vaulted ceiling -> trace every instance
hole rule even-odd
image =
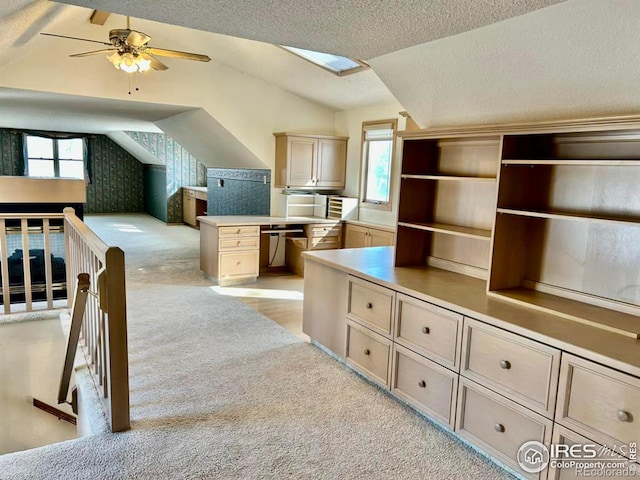
[[[7,87],[108,98],[118,97],[112,78],[115,73],[104,58],[67,59],[67,55],[93,49],[91,44],[39,36],[42,31],[106,41],[108,29],[124,27],[124,15],[132,15],[132,28],[151,34],[153,45],[208,54],[218,66],[214,73],[208,65],[189,66],[168,59],[171,70],[163,73],[162,88],[174,82],[177,88],[210,85],[213,93],[222,68],[262,81],[250,85],[272,85],[334,111],[388,104],[401,104],[424,126],[528,120],[635,112],[640,106],[638,91],[640,44],[640,3],[635,0],[442,0],[420,1],[396,0],[358,0],[301,2],[294,0],[236,0],[208,1],[138,0],[134,3],[115,0],[65,0],[66,5],[45,0],[6,0],[0,4],[0,87],[6,87],[0,102],[11,96]],[[336,77],[280,49],[273,44],[283,44],[346,55],[368,61],[374,69],[344,78]],[[87,88],[77,92],[78,83],[48,90],[45,72],[61,69],[82,77]],[[88,18],[93,8],[114,12],[103,28],[89,24]],[[40,68],[43,78],[28,78],[26,64]],[[190,96],[179,108],[198,108],[197,93]],[[22,106],[42,98],[23,99]],[[121,96],[123,103],[138,99]],[[16,69],[25,81],[17,81]]]

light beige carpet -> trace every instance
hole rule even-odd
[[[141,214],[128,216],[87,218],[87,223],[110,243],[118,243],[125,249],[128,272],[128,302],[132,430],[119,434],[102,434],[0,457],[0,479],[265,479],[497,479],[510,477],[497,467],[310,344],[304,342],[235,299],[215,294],[198,269],[198,232],[187,227],[167,226]]]

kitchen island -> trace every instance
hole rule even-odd
[[[260,270],[268,268],[270,264],[270,244],[269,239],[273,236],[283,236],[290,241],[303,245],[305,249],[317,249],[340,248],[341,240],[341,224],[340,220],[313,217],[246,216],[200,216],[196,219],[200,221],[200,269],[221,286],[240,284],[255,281],[260,274]],[[296,258],[288,258],[288,264],[298,265],[302,262],[297,252]]]

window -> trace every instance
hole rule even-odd
[[[342,76],[368,69],[369,67],[366,63],[360,60],[355,60],[345,57],[332,54],[303,49],[294,47],[282,46],[285,50],[329,71],[335,75]]]
[[[374,122],[364,122],[362,136],[362,177],[361,200],[364,206],[387,209],[391,209],[391,178],[394,152],[395,134],[397,119]]]
[[[26,169],[29,177],[54,177],[84,179],[85,165],[85,140],[81,138],[52,138],[29,135],[25,135]]]

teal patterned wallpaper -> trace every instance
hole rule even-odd
[[[84,213],[109,213],[142,212],[144,191],[143,166],[138,160],[106,136],[100,135],[89,135],[89,162],[92,173],[92,182],[87,188],[87,202]],[[10,129],[0,129],[0,175],[21,176],[20,166],[20,138],[22,131]]]
[[[207,186],[206,167],[172,138],[163,133],[140,132],[126,131],[130,137],[165,164],[166,168],[167,210],[167,223],[179,223],[183,222],[182,213],[182,199],[181,186]]]
[[[87,200],[85,213],[109,213],[142,212],[144,208],[144,176],[143,164],[108,137],[101,135],[89,137],[89,158],[92,179],[91,183],[87,188]]]
[[[14,130],[0,129],[0,175],[5,176],[20,176],[23,174],[20,170],[20,133]]]

